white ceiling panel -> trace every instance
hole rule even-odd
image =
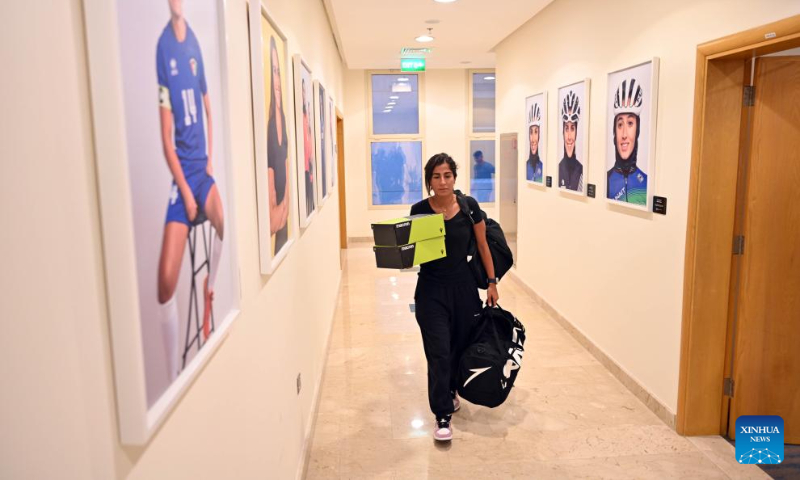
[[[501,41],[549,4],[553,0],[458,0],[452,3],[443,4],[428,0],[324,0],[342,54],[349,69],[399,69],[402,47],[429,47],[434,50],[427,56],[427,68],[494,68],[495,57],[491,50]],[[427,32],[427,27],[432,27],[433,42],[425,43],[416,42],[415,38]],[[425,23],[436,19],[436,24]]]

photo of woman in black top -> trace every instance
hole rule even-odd
[[[269,204],[270,234],[274,236],[274,246],[273,257],[279,252],[288,239],[289,193],[287,189],[288,183],[288,142],[282,94],[280,63],[275,38],[270,36],[270,54],[271,76],[269,115],[267,130],[267,157],[269,184]]]
[[[472,235],[476,238],[479,252],[490,282],[487,294],[487,303],[494,306],[499,298],[493,263],[486,237],[486,228],[478,202],[473,197],[466,197],[472,220],[461,211],[454,190],[457,168],[455,161],[444,152],[430,158],[425,167],[425,183],[430,197],[412,205],[410,215],[439,213],[444,214],[446,257],[421,265],[415,293],[415,315],[421,331],[428,371],[428,393],[430,407],[436,418],[434,437],[436,441],[448,441],[452,439],[451,415],[460,408],[460,402],[456,395],[456,377],[459,358],[468,344],[474,321],[482,306],[477,287],[467,262],[467,252]]]

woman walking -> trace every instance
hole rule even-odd
[[[451,415],[461,407],[456,394],[456,377],[459,358],[468,344],[474,322],[482,307],[475,280],[468,266],[467,259],[469,244],[473,235],[477,241],[478,251],[488,276],[487,304],[495,305],[499,297],[492,259],[486,238],[486,228],[478,202],[471,197],[466,197],[471,219],[460,209],[454,189],[457,172],[457,166],[454,160],[444,152],[430,158],[425,167],[425,183],[430,197],[411,206],[411,215],[443,213],[445,221],[445,241],[447,257],[421,265],[415,295],[415,315],[421,331],[428,369],[428,391],[430,407],[437,420],[433,438],[438,441],[448,441],[452,439]]]

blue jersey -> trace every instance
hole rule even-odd
[[[542,183],[543,173],[543,165],[541,161],[536,161],[535,167],[531,165],[531,161],[526,161],[526,179],[533,182]]]
[[[159,105],[172,111],[173,118],[174,140],[177,155],[181,161],[207,159],[203,112],[203,97],[207,91],[204,66],[199,44],[191,28],[186,25],[186,37],[182,43],[177,40],[172,26],[169,22],[158,39],[156,58],[157,75],[159,87]]]
[[[474,166],[474,174],[473,178],[480,179],[491,179],[493,174],[495,173],[495,167],[491,164],[485,161],[481,163],[476,163]]]
[[[643,205],[647,205],[647,175],[637,167],[633,172],[626,176],[614,169],[608,171],[607,175],[608,179],[607,188],[607,198],[634,204]]]

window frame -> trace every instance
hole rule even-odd
[[[422,167],[421,171],[422,187],[422,198],[425,199],[424,168],[426,153],[426,127],[424,110],[425,100],[425,72],[403,72],[398,69],[386,69],[382,70],[365,70],[367,116],[367,135],[365,148],[366,152],[366,172],[367,186],[366,190],[368,210],[396,210],[411,206],[413,204],[402,204],[380,205],[373,204],[372,177],[372,143],[405,142],[421,142],[421,157]],[[388,75],[417,75],[418,103],[418,118],[419,132],[415,134],[375,134],[373,130],[373,102],[372,75]]]
[[[468,110],[467,121],[465,128],[466,134],[465,149],[467,153],[466,160],[468,164],[467,173],[467,182],[466,186],[471,197],[472,195],[472,159],[471,142],[478,140],[490,140],[494,141],[495,175],[493,179],[494,202],[483,202],[480,204],[494,208],[498,199],[498,193],[497,188],[499,175],[498,152],[498,145],[496,115],[497,99],[496,95],[497,87],[495,78],[495,132],[475,132],[473,129],[473,110],[474,106],[473,97],[474,88],[472,79],[474,74],[493,74],[496,78],[496,69],[483,68],[481,69],[466,69],[467,93],[467,106]]]

